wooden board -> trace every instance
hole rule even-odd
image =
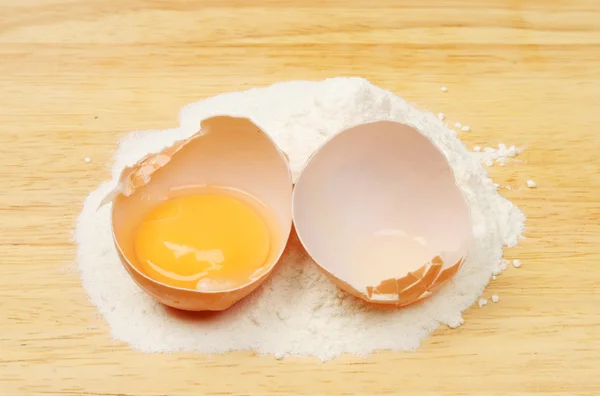
[[[600,131],[600,3],[596,0],[523,1],[519,0],[386,1],[348,0],[260,1],[228,0],[195,1],[175,0],[0,0],[0,299],[0,395],[111,395],[146,396],[169,395],[375,395],[407,393],[413,395],[598,395],[600,391]],[[278,360],[242,352],[209,358],[197,354],[145,355],[111,339],[108,327],[89,304],[74,268],[75,247],[68,241],[85,196],[109,176],[109,161],[120,137],[130,130],[173,128],[181,105],[222,92],[293,79],[317,80],[335,76],[361,76],[425,108],[445,113],[449,121],[468,123],[473,131],[462,136],[469,146],[507,144],[528,145],[521,162],[489,169],[496,181],[515,188],[502,193],[520,206],[528,217],[527,240],[506,255],[523,261],[523,268],[509,270],[488,286],[485,295],[498,294],[501,302],[465,312],[465,325],[455,330],[441,328],[415,353],[379,352],[366,359],[347,356],[320,365],[315,359]],[[532,178],[540,185],[537,189],[519,188]]]

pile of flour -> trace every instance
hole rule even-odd
[[[461,312],[472,305],[482,293],[489,280],[502,266],[503,247],[515,245],[524,230],[525,216],[512,203],[499,195],[475,153],[470,153],[457,135],[432,113],[421,111],[390,92],[379,88],[360,78],[334,78],[319,82],[296,81],[220,95],[185,106],[180,113],[180,128],[130,133],[121,143],[115,157],[112,181],[103,184],[87,198],[76,227],[77,259],[85,290],[110,326],[113,337],[143,351],[162,352],[185,350],[213,353],[251,349],[261,354],[271,354],[279,358],[290,355],[314,356],[326,361],[343,353],[365,355],[377,349],[413,350],[442,323],[453,328],[463,324]],[[472,211],[475,242],[466,261],[454,280],[439,292],[419,305],[399,310],[375,308],[339,291],[307,257],[294,234],[280,264],[259,290],[225,312],[196,314],[176,312],[157,303],[134,284],[119,261],[111,236],[110,204],[97,210],[99,202],[114,186],[123,167],[134,163],[149,152],[154,152],[196,132],[202,119],[221,114],[253,117],[289,156],[294,178],[298,175],[308,156],[329,137],[351,125],[385,119],[412,124],[434,141],[447,157],[454,170],[457,182],[464,191]]]

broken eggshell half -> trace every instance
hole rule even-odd
[[[186,139],[179,141],[157,153],[150,154],[131,167],[127,167],[122,171],[118,185],[104,200],[102,204],[112,202],[112,230],[117,251],[124,266],[135,282],[145,291],[163,304],[180,309],[194,311],[212,310],[217,311],[226,309],[251,293],[268,277],[283,252],[291,231],[291,213],[292,181],[287,159],[268,135],[250,119],[227,116],[217,116],[202,120],[199,132]],[[146,275],[137,268],[133,237],[135,229],[152,208],[177,194],[181,187],[207,185],[236,189],[252,195],[268,208],[276,227],[272,236],[272,253],[262,272],[244,285],[226,290],[198,290],[181,288],[162,283]]]
[[[294,188],[292,209],[295,229],[303,246],[320,268],[342,289],[368,302],[399,307],[411,304],[432,294],[456,274],[464,260],[472,241],[472,231],[470,210],[463,192],[456,183],[452,169],[442,152],[424,135],[412,126],[390,121],[378,121],[352,127],[335,135],[310,157]]]

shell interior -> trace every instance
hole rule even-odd
[[[340,287],[369,302],[402,306],[428,296],[456,274],[466,255],[472,239],[471,218],[468,204],[462,191],[456,184],[452,170],[443,153],[425,136],[411,126],[390,121],[379,121],[356,126],[341,132],[333,137],[311,156],[297,182],[293,194],[293,213],[296,230],[303,245],[314,260]]]

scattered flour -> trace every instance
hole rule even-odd
[[[523,151],[523,148],[518,148],[514,145],[509,147],[502,143],[498,145],[498,148],[488,147],[484,148],[482,152],[480,147],[478,151],[478,157],[481,162],[485,162],[487,166],[492,166],[495,161],[504,166],[505,162],[510,158],[514,158]]]
[[[392,93],[379,88],[360,78],[334,78],[320,82],[292,81],[246,91],[222,94],[185,106],[180,113],[180,128],[165,130],[133,132],[123,139],[115,156],[112,181],[104,183],[86,199],[74,236],[78,245],[77,258],[84,288],[110,326],[113,337],[143,351],[162,352],[185,350],[213,353],[252,349],[261,354],[270,354],[279,359],[285,356],[314,356],[326,361],[345,352],[364,356],[377,349],[415,350],[423,339],[443,324],[453,328],[464,323],[460,313],[476,302],[490,279],[503,265],[502,257],[503,247],[516,245],[524,229],[525,216],[511,202],[501,197],[481,164],[480,153],[470,153],[456,135],[435,114],[419,110]],[[134,163],[149,152],[155,152],[197,131],[201,119],[220,114],[251,116],[269,133],[289,156],[294,177],[297,177],[309,155],[330,136],[352,125],[376,120],[387,119],[413,124],[439,146],[453,166],[457,182],[464,191],[471,207],[475,242],[466,261],[454,280],[435,295],[418,305],[399,310],[374,308],[336,289],[307,257],[294,234],[279,266],[259,290],[227,311],[219,313],[183,313],[168,309],[153,300],[136,286],[120,263],[112,241],[109,215],[110,204],[97,210],[99,202],[115,184],[123,167]]]

